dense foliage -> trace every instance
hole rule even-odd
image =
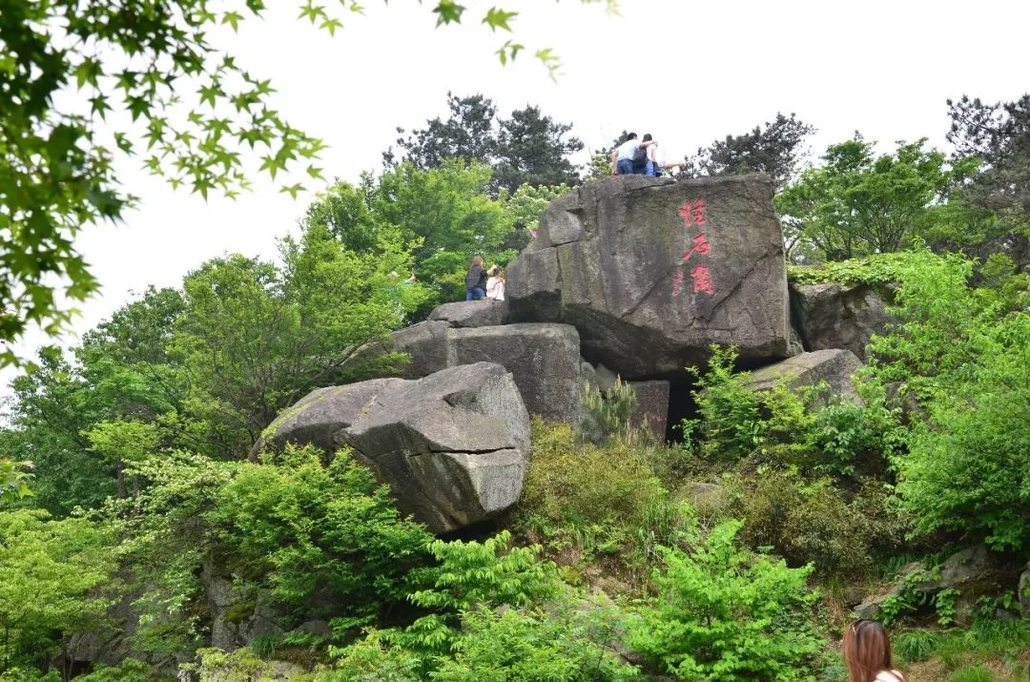
[[[604,391],[585,387],[580,425],[532,423],[533,452],[517,509],[460,537],[437,538],[398,511],[387,489],[349,453],[290,447],[263,453],[253,445],[277,414],[312,388],[396,371],[404,357],[369,358],[358,349],[463,293],[463,272],[472,254],[503,265],[532,238],[547,203],[578,181],[566,157],[579,148],[569,129],[529,107],[501,120],[487,97],[450,97],[451,119],[431,121],[399,142],[405,156],[355,183],[335,182],[312,204],[274,262],[229,254],[199,265],[176,287],[148,290],[88,333],[68,355],[44,350],[34,372],[18,376],[0,440],[0,679],[8,682],[69,677],[84,643],[119,641],[119,661],[76,679],[134,682],[192,669],[204,680],[633,680],[669,674],[683,680],[842,680],[834,646],[857,589],[868,596],[897,574],[907,576],[881,606],[882,620],[923,626],[897,638],[904,661],[938,657],[961,679],[991,679],[970,651],[1000,659],[1016,680],[1028,637],[1013,584],[1030,542],[1030,276],[1013,245],[1025,231],[1026,101],[991,106],[968,98],[952,104],[954,158],[914,142],[879,155],[861,136],[830,147],[819,165],[795,174],[808,126],[792,116],[717,143],[694,159],[694,174],[768,171],[779,183],[778,203],[786,215],[793,281],[872,285],[890,294],[891,324],[870,342],[854,396],[829,397],[825,386],[755,388],[732,348],[713,347],[707,364],[687,369],[692,414],[680,424],[682,443],[663,443],[633,419],[636,393],[619,379]],[[20,187],[37,174],[30,163],[47,162],[43,187],[66,182],[50,206],[33,194],[30,209],[0,203],[0,238],[54,240],[50,273],[67,274],[85,293],[91,281],[65,240],[73,218],[116,214],[122,204],[104,151],[83,152],[83,119],[52,110],[46,96],[70,77],[95,90],[94,115],[102,116],[111,77],[150,127],[158,157],[188,153],[195,140],[166,141],[160,94],[192,67],[188,47],[214,19],[235,25],[238,15],[169,17],[148,6],[153,24],[113,34],[111,7],[94,3],[81,22],[60,1],[1,15],[0,39],[27,38],[16,51],[28,64],[0,62],[0,95],[17,91],[20,105],[0,115],[23,135],[3,168]],[[181,64],[129,77],[81,52],[50,57],[34,26],[13,27],[34,12],[98,34],[123,52],[186,21]],[[982,544],[1007,574],[932,595],[917,588],[954,549]],[[7,268],[0,303],[21,285],[32,302],[1,318],[8,339],[29,319],[60,318],[42,280],[24,279],[28,260]],[[194,175],[190,165],[233,152],[216,140],[180,170],[198,191],[236,188],[235,161]],[[318,143],[283,125],[268,171],[317,149]],[[230,78],[231,62],[207,71],[212,54],[195,43],[197,78]],[[999,234],[1008,247],[978,261],[942,250],[992,247]],[[440,1],[434,8],[443,23],[458,21],[462,6]],[[213,110],[236,96],[226,89],[200,97]],[[493,7],[486,23],[502,29],[514,15]],[[333,31],[333,18],[310,3],[305,12]],[[227,124],[226,139],[250,135],[245,121]],[[160,40],[138,46],[144,55],[166,54]],[[254,82],[257,107],[268,85]]]
[[[251,184],[244,169],[253,161],[274,180],[281,173],[302,170],[314,180],[324,178],[316,163],[325,143],[292,126],[274,106],[272,82],[251,74],[210,39],[219,24],[238,30],[240,22],[265,15],[265,3],[251,1],[214,7],[202,0],[175,0],[165,3],[98,1],[83,7],[73,0],[8,0],[0,15],[0,341],[19,339],[30,324],[39,324],[52,334],[67,322],[70,313],[59,297],[79,302],[95,291],[98,282],[72,241],[83,226],[101,220],[117,220],[135,200],[122,189],[114,168],[117,159],[139,153],[148,172],[166,177],[173,187],[185,187],[206,197],[214,191],[234,197]],[[502,171],[512,190],[527,180],[555,185],[566,180],[561,153],[543,174],[524,167],[527,160],[540,157],[538,139],[558,141],[562,148],[576,149],[575,139],[561,140],[568,129],[530,107],[512,116],[501,136],[508,153]],[[300,17],[332,35],[363,11],[355,0],[329,6],[308,0],[300,3]],[[440,0],[426,5],[440,25],[462,24],[465,7],[453,0]],[[481,17],[481,24],[510,34],[518,12],[492,5]],[[496,52],[503,64],[515,58],[527,45],[509,37]],[[534,54],[554,73],[560,60],[551,48],[541,47]],[[0,349],[0,366],[18,361],[10,347]],[[280,188],[295,197],[304,185],[295,182]],[[108,113],[124,111],[132,117],[127,125]]]

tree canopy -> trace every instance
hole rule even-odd
[[[0,341],[13,341],[36,323],[51,335],[64,327],[72,315],[68,302],[83,301],[98,288],[97,280],[74,243],[82,227],[103,220],[116,220],[137,200],[125,192],[113,167],[117,156],[136,155],[148,171],[205,197],[214,192],[233,197],[250,186],[247,167],[251,161],[274,180],[288,172],[302,171],[315,180],[323,178],[317,160],[324,142],[292,125],[275,106],[272,82],[239,66],[231,51],[222,49],[210,40],[214,27],[225,25],[237,30],[241,22],[265,14],[265,3],[255,0],[215,7],[205,0],[172,0],[158,3],[135,0],[100,0],[83,4],[74,0],[7,0],[0,15]],[[300,4],[300,18],[333,35],[363,9],[356,0],[331,5],[305,0]],[[463,23],[466,7],[453,0],[438,0],[425,6],[439,25]],[[480,18],[491,30],[510,33],[517,13],[494,5]],[[496,54],[504,64],[528,48],[512,36],[501,44]],[[553,72],[560,62],[551,48],[541,47],[535,55]],[[12,348],[0,348],[0,366],[19,361]],[[280,190],[296,196],[303,184],[282,185]],[[512,166],[522,172],[521,157],[514,157]]]
[[[572,125],[554,121],[532,105],[512,112],[510,118],[499,118],[493,101],[480,94],[463,97],[448,93],[449,117],[445,120],[435,118],[428,121],[425,128],[414,130],[404,137],[405,129],[397,128],[401,136],[396,143],[403,158],[422,170],[440,167],[447,159],[460,159],[486,164],[494,170],[490,186],[495,193],[502,188],[513,194],[523,183],[533,186],[575,184],[580,177],[569,156],[583,149],[583,142],[569,135]],[[383,154],[387,167],[395,164],[397,160],[392,147]]]

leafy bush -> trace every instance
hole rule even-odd
[[[53,520],[48,513],[40,510],[0,511],[0,673],[19,663],[32,664],[55,655],[60,651],[64,635],[74,631],[86,631],[99,624],[110,602],[115,564],[113,527],[96,523],[84,518]]]
[[[897,448],[896,419],[885,407],[882,389],[876,386],[862,387],[864,406],[833,396],[829,401],[818,401],[824,387],[787,388],[783,383],[768,390],[754,391],[748,385],[749,373],[735,371],[736,350],[732,348],[713,347],[706,373],[695,367],[690,370],[698,379],[694,394],[701,420],[685,422],[683,429],[689,447],[695,447],[706,460],[727,465],[751,456],[758,461],[794,465],[818,475],[827,474],[842,478],[854,476],[861,465],[867,472],[882,469],[885,453]]]
[[[874,481],[868,483],[856,494],[850,495],[836,487],[826,478],[807,481],[794,471],[764,468],[756,473],[729,479],[728,486],[732,500],[727,513],[744,521],[743,536],[752,546],[770,546],[794,567],[813,563],[817,572],[824,576],[831,574],[860,575],[869,571],[874,553],[892,549],[900,542],[903,528],[885,507],[886,491]]]
[[[420,525],[400,517],[387,488],[379,484],[368,469],[356,463],[347,451],[340,451],[326,467],[321,464],[322,452],[312,447],[286,449],[274,465],[240,464],[236,476],[223,488],[215,508],[209,515],[230,558],[229,566],[242,578],[270,591],[277,600],[304,616],[348,616],[354,625],[371,623],[383,604],[401,602],[412,587],[410,572],[430,560],[426,550],[432,536]]]
[[[147,663],[135,659],[129,658],[122,661],[120,665],[112,667],[100,666],[94,671],[86,675],[76,677],[77,682],[147,682],[151,678],[148,674],[150,667]]]
[[[625,550],[624,554],[640,548],[641,534],[667,527],[673,512],[668,505],[668,495],[651,468],[645,450],[617,438],[604,445],[578,444],[571,428],[566,424],[550,425],[536,419],[533,424],[532,438],[534,455],[529,464],[518,513],[518,524],[532,536],[544,539],[553,548],[570,542],[590,552],[601,550]]]
[[[1030,317],[1024,309],[1011,309],[1021,301],[991,290],[966,287],[972,264],[958,257],[941,258],[924,254],[921,267],[912,269],[898,293],[899,307],[893,312],[901,321],[888,336],[874,338],[870,345],[873,361],[869,374],[881,384],[897,382],[924,406],[924,416],[913,425],[907,437],[908,453],[894,458],[899,471],[898,492],[903,510],[912,516],[915,534],[926,535],[943,530],[982,536],[994,549],[1023,548],[1030,542],[1030,469],[1024,465],[1030,458],[1030,368]]]
[[[818,596],[807,590],[806,580],[811,568],[790,569],[782,562],[739,548],[734,539],[740,527],[739,522],[725,522],[715,527],[705,539],[695,530],[687,551],[674,548],[664,550],[664,566],[654,574],[658,592],[652,604],[639,609],[639,618],[631,627],[631,644],[664,672],[685,680],[709,680],[713,682],[732,682],[757,679],[785,681],[814,679],[808,669],[823,643],[810,621],[812,605]]]
[[[427,613],[405,628],[369,631],[364,639],[344,648],[330,647],[330,653],[337,661],[333,672],[319,679],[344,680],[386,679],[399,681],[431,678],[442,665],[457,679],[462,679],[469,665],[502,666],[505,654],[496,647],[511,648],[519,637],[528,636],[530,642],[545,641],[560,632],[567,641],[575,636],[569,626],[550,622],[556,612],[550,607],[565,591],[555,564],[539,559],[539,547],[512,547],[510,533],[503,531],[485,542],[436,541],[429,547],[438,565],[432,569],[432,586],[409,594],[410,601]],[[541,670],[553,670],[559,663],[553,660],[555,652],[540,651]]]
[[[892,285],[904,282],[914,261],[918,262],[919,256],[908,251],[877,254],[836,262],[828,262],[816,265],[788,265],[788,278],[793,282],[800,285],[833,282],[848,285],[862,284],[873,285]]]
[[[566,605],[558,609],[524,611],[508,610],[497,611],[481,608],[468,612],[463,620],[462,637],[456,642],[453,658],[443,663],[431,678],[443,682],[505,682],[509,680],[550,680],[556,682],[609,682],[635,680],[641,678],[638,670],[622,662],[606,644],[614,634],[611,620],[600,625],[597,614]],[[606,634],[597,641],[599,625]]]
[[[409,600],[416,605],[431,610],[430,614],[417,619],[397,640],[405,645],[432,652],[446,652],[459,635],[459,622],[463,614],[474,608],[519,607],[540,602],[557,595],[561,584],[554,563],[538,559],[539,547],[511,547],[511,533],[504,531],[484,542],[436,541],[429,547],[440,565],[433,570],[433,587],[408,594]]]

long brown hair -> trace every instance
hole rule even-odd
[[[881,671],[892,669],[891,650],[889,637],[883,626],[872,620],[861,619],[848,626],[843,639],[843,654],[852,682],[873,682]]]

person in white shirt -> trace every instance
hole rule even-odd
[[[494,265],[487,271],[488,277],[486,287],[486,298],[492,300],[505,301],[505,275],[504,270],[496,265]]]
[[[633,174],[633,158],[636,151],[639,147],[648,147],[653,143],[649,142],[641,142],[637,140],[637,136],[635,132],[629,132],[626,140],[615,148],[610,155],[611,167],[613,175],[629,175]]]
[[[672,170],[683,166],[684,162],[665,162],[660,160],[658,153],[658,143],[654,141],[651,134],[645,134],[642,140],[642,144],[650,143],[646,148],[647,156],[646,165],[644,174],[648,176],[655,177]]]

